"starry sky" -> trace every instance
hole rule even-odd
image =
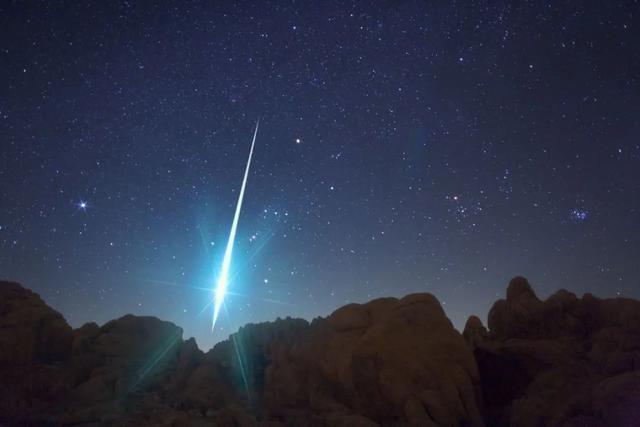
[[[376,2],[216,1],[135,2],[131,1],[1,2],[0,16],[0,278],[16,280],[37,292],[76,328],[91,319],[101,324],[126,313],[157,316],[177,323],[205,350],[244,324],[289,316],[311,319],[348,303],[418,292],[435,294],[458,329],[471,313],[483,317],[514,274],[526,275],[542,297],[562,287],[579,294],[640,297],[640,115],[639,3],[633,2],[380,1]],[[225,313],[211,333],[211,291],[220,266],[257,118],[261,121],[238,231]]]

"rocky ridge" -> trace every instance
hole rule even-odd
[[[462,334],[455,330],[436,298],[429,294],[413,294],[400,299],[383,297],[365,304],[350,304],[311,322],[290,318],[246,326],[204,354],[192,339],[183,340],[181,328],[155,318],[128,315],[100,326],[91,322],[74,331],[59,313],[47,306],[38,295],[13,282],[0,282],[0,424],[12,425],[153,426],[501,426],[633,426],[640,416],[640,301],[622,298],[600,299],[588,294],[581,298],[562,290],[541,302],[525,278],[517,277],[510,282],[505,299],[496,302],[488,315],[488,328],[475,316],[470,317]]]

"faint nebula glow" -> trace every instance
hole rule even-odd
[[[224,255],[220,272],[215,289],[214,300],[214,307],[212,323],[212,332],[214,328],[227,291],[229,276],[229,272],[237,228],[250,167],[253,152],[258,130],[259,120],[256,125],[242,184],[238,199],[233,221]]]

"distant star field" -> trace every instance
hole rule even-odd
[[[176,323],[205,350],[245,324],[289,316],[309,319],[327,315],[344,304],[417,292],[433,292],[458,329],[472,313],[484,318],[513,275],[526,275],[543,298],[562,287],[578,294],[640,297],[640,4],[636,2],[377,1],[329,2],[259,1],[76,2],[1,2],[0,16],[0,278],[17,281],[37,292],[76,328],[88,321],[102,323],[125,314],[152,315]],[[261,119],[238,227],[226,301],[212,334],[211,325],[213,293],[226,245],[257,119]]]

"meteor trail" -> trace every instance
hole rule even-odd
[[[213,330],[223,303],[228,284],[229,269],[234,245],[238,222],[241,210],[244,194],[249,172],[253,152],[258,130],[259,120],[257,121],[254,133],[249,155],[240,192],[228,241],[226,247],[222,264],[215,290],[215,295],[213,316],[212,323],[212,332]]]

